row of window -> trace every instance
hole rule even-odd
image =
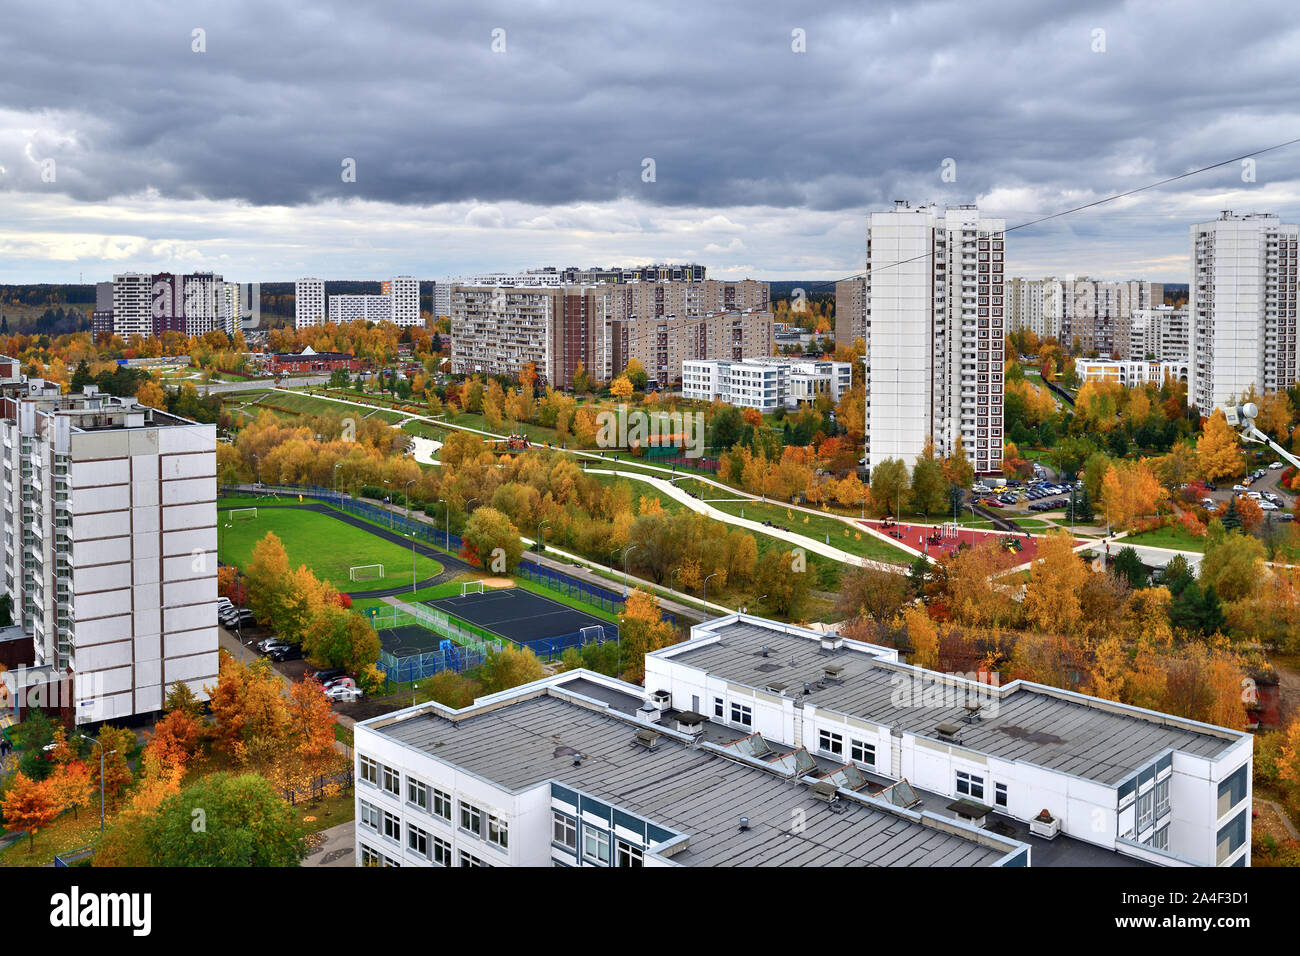
[[[623,839],[613,839],[608,831],[586,825],[582,826],[581,855],[584,860],[596,865],[623,867],[644,867],[644,849]],[[575,817],[557,810],[553,812],[553,843],[577,855],[579,848],[579,825]]]
[[[458,823],[461,830],[504,850],[509,848],[509,829],[507,821],[464,800],[460,801]],[[453,818],[453,800],[452,795],[408,775],[406,794],[407,804],[451,824]],[[378,787],[384,792],[399,799],[402,795],[400,772],[364,755],[359,755],[359,779]],[[400,821],[396,816],[362,802],[363,823],[391,838],[400,842]]]
[[[748,728],[753,726],[753,714],[751,706],[732,701],[730,706],[728,722]],[[717,696],[714,700],[714,716],[721,720],[728,713],[724,699]]]
[[[975,800],[984,801],[986,789],[984,777],[965,771],[957,771],[955,789],[957,794]],[[995,782],[993,786],[994,796],[994,807],[1007,808],[1009,804],[1009,793],[1008,784]]]
[[[360,854],[362,866],[373,867],[401,867],[401,862],[373,848],[363,842],[360,846]],[[458,857],[458,866],[463,867],[490,867],[491,864],[475,856],[467,851],[462,850]],[[445,859],[437,861],[441,866],[452,866],[450,846],[444,844],[446,848]]]
[[[876,748],[874,744],[856,739],[850,738],[849,744],[850,760],[855,763],[875,768],[876,764]],[[822,728],[819,732],[818,748],[821,752],[842,758],[844,754],[844,744],[843,735]]]

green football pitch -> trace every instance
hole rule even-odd
[[[366,591],[412,585],[412,554],[410,549],[390,542],[324,514],[285,507],[260,507],[255,518],[247,517],[247,509],[237,509],[222,508],[218,512],[220,559],[245,570],[255,545],[269,532],[277,534],[286,550],[291,569],[305,563],[318,577],[331,583],[341,592]],[[441,573],[443,565],[417,553],[415,559],[415,580],[421,581]],[[352,566],[383,564],[384,578],[353,582],[348,571]]]

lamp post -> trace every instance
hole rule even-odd
[[[444,499],[437,499],[437,503],[444,503],[445,525],[444,549],[449,551],[449,503]]]
[[[679,567],[671,570],[670,573],[670,591],[674,590],[673,582],[674,576],[677,573],[682,569]]]
[[[392,530],[394,526],[393,513],[391,507],[391,494],[386,494],[385,508],[389,511],[390,517],[390,530]],[[391,484],[389,479],[384,479],[383,482],[385,488],[391,490]]]
[[[624,550],[623,559],[625,575],[625,597],[629,594],[630,588],[630,576],[628,568],[628,557],[631,551],[636,550],[637,546],[630,545]]]
[[[551,523],[550,520],[544,520],[538,524],[538,534],[536,543],[539,555],[544,552],[544,543],[543,538],[544,528]]]
[[[333,489],[339,505],[341,508],[341,497],[338,492],[338,469],[344,463],[340,461],[335,463],[333,467]]]
[[[105,830],[105,814],[104,810],[105,802],[104,779],[105,752],[101,741],[83,733],[79,735],[99,747],[100,753],[101,770],[100,774],[101,806],[101,833]],[[117,750],[107,752],[110,754],[116,754]]]
[[[404,489],[406,500],[406,516],[409,521],[410,509],[409,489],[411,484],[415,483],[418,479],[412,479],[406,483]]]
[[[480,499],[476,497],[472,497],[465,503],[467,517],[470,513],[470,507],[469,507],[472,502],[480,500]]]
[[[707,575],[703,582],[703,600],[704,608],[703,608],[706,619],[709,617],[709,610],[707,604],[707,586],[708,580],[717,575],[718,571]]]

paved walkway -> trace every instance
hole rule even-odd
[[[355,867],[355,819],[321,831],[318,835],[322,840],[311,849],[301,865],[305,867]]]

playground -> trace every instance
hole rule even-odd
[[[1034,560],[1037,554],[1039,538],[1026,534],[1018,535],[1002,532],[973,529],[948,522],[940,525],[920,525],[888,521],[868,520],[857,522],[893,538],[903,544],[933,558],[945,554],[955,553],[961,544],[971,548],[989,539],[1015,552],[1017,565]]]

